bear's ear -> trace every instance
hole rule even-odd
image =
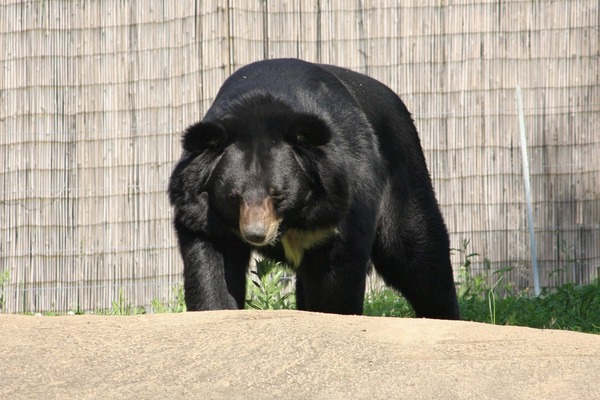
[[[286,132],[286,138],[291,144],[304,145],[321,146],[327,144],[331,138],[331,131],[328,125],[323,120],[316,116],[306,114],[302,114],[295,117]]]
[[[182,145],[185,150],[190,153],[196,155],[200,154],[206,150],[216,148],[222,144],[227,139],[227,134],[224,128],[218,124],[210,122],[199,122],[185,129],[182,140]]]

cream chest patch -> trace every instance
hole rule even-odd
[[[331,236],[337,233],[337,228],[333,227],[319,230],[309,231],[290,229],[282,235],[281,240],[284,250],[286,258],[292,267],[298,267],[302,260],[305,251],[323,242]]]

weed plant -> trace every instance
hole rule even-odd
[[[472,258],[479,254],[467,252],[469,241],[463,241],[461,249],[455,249],[463,255],[463,261],[460,267],[457,282],[457,292],[462,319],[466,320],[496,324],[570,330],[593,333],[600,333],[600,281],[596,280],[592,285],[583,286],[570,283],[553,289],[544,288],[539,296],[533,297],[526,291],[516,293],[510,284],[506,283],[505,274],[510,271],[512,267],[501,269],[490,275],[489,261],[484,260],[484,272],[474,275],[470,269]]]
[[[125,296],[122,287],[119,291],[119,296],[117,300],[112,302],[109,310],[104,313],[100,311],[100,314],[115,315],[121,316],[128,315],[134,315],[145,314],[146,310],[142,307],[131,306]]]
[[[174,288],[170,298],[165,301],[156,298],[151,301],[151,308],[154,313],[180,313],[186,311],[185,299],[184,294],[184,289],[182,285],[176,285]]]
[[[289,281],[285,275],[285,266],[268,259],[256,260],[256,271],[252,270],[247,280],[246,299],[246,308],[265,310],[295,309],[295,297],[288,287]]]
[[[178,313],[185,312],[186,310],[184,295],[184,290],[182,285],[176,285],[173,289],[169,298],[163,300],[156,298],[151,301],[150,308],[153,313]],[[111,303],[111,307],[107,310],[101,310],[96,312],[96,314],[103,315],[108,315],[123,316],[147,314],[146,308],[137,306],[132,306],[124,294],[123,289],[120,289],[118,299]],[[75,314],[79,314],[81,312],[75,312]]]
[[[8,271],[7,271],[0,273],[0,313],[4,313],[5,301],[5,286],[9,281],[10,276]]]

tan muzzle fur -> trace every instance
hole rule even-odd
[[[269,196],[262,200],[255,202],[248,203],[245,201],[241,201],[240,212],[239,227],[242,238],[252,245],[263,246],[272,243],[277,236],[280,221],[275,214],[272,200]]]

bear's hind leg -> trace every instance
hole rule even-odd
[[[417,317],[444,319],[460,319],[459,311],[449,254],[449,248],[444,226],[443,231],[430,235],[424,235],[414,232],[400,236],[399,228],[394,233],[380,231],[373,250],[372,259],[375,269],[388,285],[401,292],[414,308]]]

